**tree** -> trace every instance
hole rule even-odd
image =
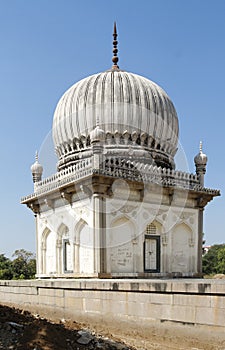
[[[14,252],[13,257],[15,257],[16,258],[12,261],[13,279],[30,279],[35,278],[36,268],[36,262],[35,255],[32,253],[23,249],[19,249]]]
[[[220,273],[225,274],[225,245],[224,247],[220,247],[222,248],[218,250],[218,264],[217,269],[218,273]]]
[[[207,253],[203,256],[202,265],[203,269],[203,273],[208,275],[211,274],[225,273],[225,244],[216,244],[211,247]]]
[[[4,256],[4,254],[0,254],[0,279],[2,279],[7,280],[12,279],[13,275],[12,269],[12,265],[11,260]]]

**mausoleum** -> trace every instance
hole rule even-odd
[[[61,277],[143,277],[196,277],[201,275],[203,216],[204,207],[215,197],[219,195],[219,190],[204,188],[204,176],[206,171],[207,157],[203,152],[201,143],[198,155],[194,158],[196,169],[195,174],[177,170],[174,159],[177,150],[179,129],[177,113],[171,100],[163,89],[149,79],[120,69],[118,65],[117,32],[114,25],[113,42],[113,65],[109,70],[90,76],[76,83],[66,91],[59,101],[54,114],[52,130],[55,151],[58,157],[57,172],[49,177],[42,179],[43,167],[39,164],[38,155],[31,168],[35,191],[20,201],[34,211],[36,221],[37,263],[37,278]]]

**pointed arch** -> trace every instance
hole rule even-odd
[[[42,230],[41,239],[41,265],[40,269],[42,274],[46,273],[46,253],[47,243],[46,245],[47,238],[51,231],[48,227],[45,227],[43,231]]]
[[[80,218],[80,219],[75,226],[75,230],[74,228],[75,234],[75,243],[76,241],[79,245],[80,241],[80,234],[81,230],[86,226],[84,225],[88,225],[88,224],[84,219]]]
[[[192,228],[191,227],[185,220],[182,220],[180,221],[174,225],[173,230],[174,230],[179,226],[183,225],[185,227],[190,231],[192,232]]]
[[[194,268],[193,253],[193,248],[194,244],[193,239],[193,231],[189,225],[184,222],[180,222],[173,227],[171,234],[171,244],[172,248],[171,265],[171,272],[180,273],[184,273],[184,274],[192,272]]]
[[[109,272],[125,273],[129,273],[136,272],[136,263],[134,260],[136,245],[134,242],[137,232],[138,234],[136,225],[132,219],[127,215],[123,213],[112,220],[110,227],[107,233],[107,247],[108,251],[107,256],[107,263]]]
[[[76,249],[75,256],[77,257],[76,260],[76,269],[79,269],[80,274],[81,273],[93,273],[94,271],[94,241],[93,230],[88,224],[85,220],[81,219],[78,222],[75,227],[75,232],[76,236],[75,237],[76,241],[75,245]]]
[[[119,223],[124,221],[125,222],[129,222],[133,225],[134,229],[134,231],[135,233],[137,229],[137,225],[135,221],[128,215],[124,213],[121,213],[121,214],[114,218],[111,222],[111,227],[115,227],[119,225],[116,225],[117,221]]]
[[[42,250],[45,249],[46,249],[46,240],[48,235],[50,234],[51,230],[46,226],[42,233],[41,238],[41,246]]]
[[[81,260],[83,252],[82,249],[83,249],[80,239],[81,234],[82,230],[88,227],[88,223],[82,218],[80,218],[77,222],[74,227],[73,242],[74,240],[74,270],[76,273],[80,273],[83,268],[82,265]]]
[[[63,236],[67,236],[69,232],[69,230],[68,226],[63,223],[61,223],[58,228],[57,231],[57,237],[58,239],[62,239]]]
[[[69,230],[68,226],[63,223],[61,223],[58,227],[57,231],[56,250],[56,265],[57,273],[61,274],[67,271],[67,265],[68,267],[70,264],[70,269],[68,268],[69,271],[73,270],[72,269],[73,264],[72,251],[69,239]]]
[[[56,257],[55,248],[56,242],[55,233],[52,231],[46,226],[42,233],[41,242],[41,273],[46,274],[52,274],[56,272]]]

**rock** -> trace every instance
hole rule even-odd
[[[92,336],[90,332],[86,330],[79,330],[77,333],[82,336],[83,335],[88,336]]]
[[[17,324],[19,323],[11,322],[7,322],[7,324],[11,326],[15,329],[19,329],[23,328],[23,325]]]
[[[100,350],[101,349],[106,350],[106,348],[105,344],[99,343],[97,343],[95,347],[95,349]]]
[[[94,338],[89,332],[81,330],[82,331],[78,331],[78,333],[81,337],[77,340],[77,343],[85,345],[89,344]]]
[[[84,345],[87,345],[93,340],[91,339],[90,338],[85,336],[81,336],[77,341],[77,343]]]

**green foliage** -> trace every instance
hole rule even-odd
[[[218,245],[213,245],[209,250],[203,257],[202,265],[203,273],[209,275],[214,274],[218,274],[222,273],[225,274],[225,244],[216,244]]]
[[[218,252],[218,268],[217,266],[218,273],[220,273],[225,274],[225,246],[221,248]]]
[[[12,279],[13,275],[11,265],[11,260],[4,256],[4,254],[0,254],[0,279],[4,279],[9,280],[7,279]]]
[[[21,250],[16,250],[13,255],[14,259],[12,260],[11,260],[4,256],[4,254],[0,254],[0,279],[7,279],[5,280],[14,279],[30,279],[35,278],[36,268],[36,260],[34,254],[23,249],[19,249]]]

